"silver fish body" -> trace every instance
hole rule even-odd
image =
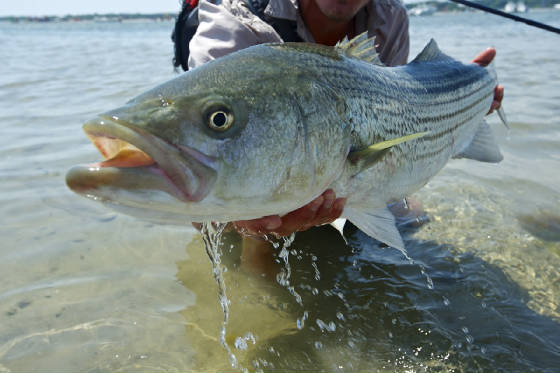
[[[74,191],[107,203],[127,213],[158,221],[185,223],[189,221],[232,221],[286,213],[304,205],[330,187],[341,197],[348,197],[343,215],[370,235],[396,247],[403,246],[392,217],[385,207],[388,201],[402,198],[419,189],[443,167],[451,157],[464,157],[493,162],[501,161],[501,156],[490,131],[483,119],[492,101],[496,78],[494,71],[473,64],[465,65],[443,54],[433,40],[416,59],[405,66],[387,67],[378,62],[372,40],[363,35],[332,48],[311,44],[272,44],[255,46],[206,64],[137,97],[123,107],[104,114],[84,126],[88,135],[108,160],[99,164],[74,168],[67,174],[67,183]]]

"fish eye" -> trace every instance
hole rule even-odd
[[[224,108],[221,108],[210,111],[208,117],[207,115],[208,121],[208,126],[212,129],[218,131],[225,131],[230,128],[233,124],[234,120],[234,116],[232,112],[228,109]]]

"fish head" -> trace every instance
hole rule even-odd
[[[343,138],[343,128],[331,130],[333,118],[338,115],[337,106],[327,104],[333,93],[323,89],[293,70],[279,60],[267,59],[258,53],[253,56],[236,53],[190,71],[135,98],[122,107],[105,113],[84,125],[85,132],[104,157],[104,162],[71,168],[66,177],[68,186],[75,192],[106,203],[129,214],[157,221],[231,221],[284,213],[299,207],[322,192],[341,170],[349,145]],[[317,148],[328,147],[327,157],[318,154]],[[317,97],[324,109],[318,109]]]

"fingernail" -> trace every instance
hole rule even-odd
[[[324,198],[320,197],[311,202],[311,203],[309,207],[313,212],[317,211],[322,204],[323,204],[324,200]]]
[[[340,198],[335,201],[335,208],[338,209],[342,210],[346,204],[347,198]]]

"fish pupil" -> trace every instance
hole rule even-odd
[[[226,124],[227,120],[227,117],[225,113],[223,112],[218,112],[214,114],[212,118],[213,125],[217,127],[222,127]]]

